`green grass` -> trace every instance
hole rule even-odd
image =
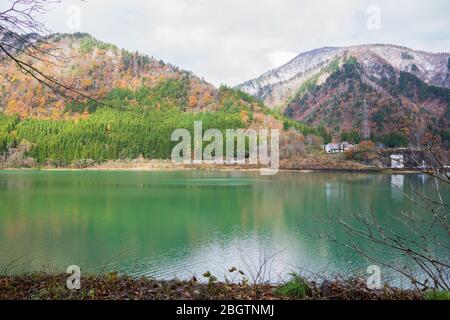
[[[311,289],[307,280],[299,275],[294,273],[291,276],[291,280],[275,289],[274,294],[281,297],[285,297],[293,299],[304,299],[311,295]]]
[[[425,300],[437,300],[450,301],[450,291],[427,291],[429,292],[425,293]]]

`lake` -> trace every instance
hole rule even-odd
[[[371,263],[342,247],[321,239],[318,233],[333,234],[342,239],[347,239],[342,229],[324,221],[326,216],[348,218],[351,213],[369,214],[372,207],[378,217],[400,232],[408,232],[391,216],[415,207],[405,195],[415,187],[429,194],[435,194],[435,183],[427,176],[415,174],[395,175],[352,173],[325,173],[281,172],[275,176],[262,176],[257,172],[228,172],[190,171],[168,172],[83,171],[0,171],[0,267],[10,273],[18,273],[35,271],[64,272],[69,265],[79,265],[83,272],[96,273],[112,270],[138,277],[144,276],[162,279],[200,277],[207,270],[220,279],[240,280],[241,276],[226,271],[232,267],[240,268],[249,278],[256,277],[260,265],[265,265],[258,277],[271,282],[281,281],[292,271],[301,271],[324,275],[364,273]],[[392,258],[390,252],[377,250],[375,254],[387,260]],[[368,252],[376,249],[367,243],[360,243]],[[449,191],[443,195],[448,204]]]

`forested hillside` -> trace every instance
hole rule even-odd
[[[217,89],[192,74],[153,58],[119,49],[114,45],[103,43],[86,34],[57,34],[49,37],[41,46],[48,46],[55,56],[47,56],[29,62],[67,86],[78,90],[93,99],[88,99],[74,95],[69,99],[64,99],[19,70],[14,62],[4,57],[0,61],[0,159],[14,166],[27,166],[44,165],[61,166],[76,165],[83,166],[108,160],[144,158],[151,159],[168,159],[174,144],[170,140],[171,133],[178,128],[186,128],[192,131],[195,119],[203,121],[203,129],[267,128],[294,129],[297,133],[294,137],[303,140],[306,135],[320,136],[322,140],[330,140],[325,128],[314,128],[301,124],[267,108],[253,97],[240,91],[223,86]],[[291,143],[299,142],[294,139]]]
[[[388,136],[393,135],[405,142],[400,144],[406,147],[409,143],[416,144],[423,144],[431,140],[431,135],[440,136],[443,141],[447,141],[448,137],[450,121],[450,89],[429,85],[422,81],[414,75],[406,72],[400,72],[397,77],[393,69],[386,68],[381,79],[374,76],[369,77],[365,74],[363,66],[354,58],[349,58],[327,78],[323,85],[313,82],[304,90],[299,90],[295,96],[289,101],[285,113],[292,118],[313,125],[324,124],[333,134],[341,134],[345,137],[353,130],[360,140],[366,135],[373,140],[385,142]]]
[[[415,145],[430,141],[430,135],[439,137],[444,145],[450,146],[450,53],[433,53],[415,50],[395,45],[374,44],[339,48],[329,47],[322,48],[303,53],[279,68],[269,71],[256,79],[245,82],[237,87],[265,102],[270,107],[283,111],[288,117],[313,125],[324,125],[336,139],[353,136],[355,141],[366,138],[382,142],[403,141],[402,145]]]
[[[37,59],[32,59],[25,54],[17,53],[18,59],[22,59],[68,87],[73,88],[95,99],[102,99],[114,89],[125,89],[136,90],[141,87],[153,88],[165,80],[174,80],[180,86],[176,87],[169,85],[162,89],[171,94],[170,90],[176,90],[184,99],[183,108],[191,110],[214,110],[218,108],[215,88],[192,74],[153,58],[136,52],[132,53],[118,48],[111,44],[104,43],[86,34],[56,34],[35,43],[41,50],[34,53]],[[4,57],[0,61],[0,109],[7,114],[17,114],[22,118],[30,117],[56,119],[78,116],[85,111],[68,106],[68,101],[59,96],[32,79],[18,69],[16,63]],[[73,95],[74,100],[81,97]]]
[[[169,159],[175,143],[170,140],[171,133],[178,128],[187,128],[193,136],[194,121],[203,121],[203,129],[216,128],[224,131],[227,129],[269,127],[283,129],[295,128],[298,134],[293,137],[304,141],[302,137],[308,135],[326,136],[326,131],[309,127],[289,120],[280,115],[267,113],[264,107],[253,101],[246,94],[224,87],[220,89],[218,95],[221,109],[213,112],[188,112],[183,109],[178,90],[166,92],[167,88],[176,87],[181,84],[168,79],[153,89],[143,87],[135,91],[127,89],[113,89],[99,105],[93,102],[82,104],[70,104],[68,109],[85,110],[79,117],[55,120],[51,119],[22,118],[17,114],[0,114],[0,153],[7,157],[20,157],[17,165],[26,166],[42,165],[63,166],[73,165],[82,166],[94,163],[101,163],[107,160],[144,158],[151,159]],[[294,144],[300,141],[291,138],[290,143]],[[27,158],[30,162],[23,161]]]

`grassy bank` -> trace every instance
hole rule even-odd
[[[66,285],[67,275],[34,274],[15,276],[0,276],[0,300],[27,300],[31,299],[46,300],[121,300],[125,299],[136,300],[266,300],[315,300],[319,299],[336,300],[419,300],[430,299],[435,300],[450,299],[449,292],[420,292],[412,290],[404,290],[387,286],[380,290],[369,290],[362,279],[326,281],[320,284],[305,279],[294,274],[290,281],[277,286],[268,284],[252,285],[245,283],[238,284],[217,282],[210,278],[209,283],[200,282],[194,278],[189,281],[159,281],[145,278],[136,279],[112,273],[99,276],[81,277],[81,290],[67,290]]]

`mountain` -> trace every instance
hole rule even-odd
[[[304,135],[317,134],[329,142],[331,133],[337,139],[344,134],[352,136],[367,136],[379,141],[383,135],[393,132],[409,142],[427,141],[429,128],[434,134],[439,133],[446,142],[450,139],[450,75],[450,53],[433,54],[390,45],[372,45],[343,48],[322,48],[302,54],[280,68],[268,72],[259,78],[245,83],[234,89],[223,87],[218,89],[192,73],[151,57],[134,52],[130,52],[98,40],[87,34],[77,33],[73,34],[54,34],[42,39],[35,35],[29,35],[27,41],[34,44],[33,48],[25,47],[10,38],[3,38],[2,42],[15,49],[15,56],[39,69],[68,87],[75,88],[105,105],[121,110],[135,108],[143,111],[175,108],[182,112],[223,112],[240,117],[246,127],[294,128]],[[0,111],[7,115],[18,116],[21,120],[31,118],[57,120],[87,118],[103,105],[95,101],[85,99],[70,92],[71,100],[64,99],[19,70],[16,64],[6,56],[0,54]],[[36,58],[32,60],[26,53],[31,51]],[[176,115],[182,118],[191,118],[183,115]]]
[[[95,99],[104,99],[113,89],[134,90],[143,87],[156,87],[164,81],[171,80],[179,86],[173,89],[183,93],[185,108],[191,110],[213,110],[218,107],[217,91],[213,86],[189,72],[137,52],[130,52],[118,48],[114,45],[102,42],[87,34],[79,33],[75,34],[54,34],[41,40],[35,35],[29,35],[27,40],[40,49],[25,48],[19,43],[13,43],[6,36],[2,39],[2,43],[6,43],[12,49],[19,59],[30,62],[37,68],[66,86],[74,88]],[[49,89],[43,87],[29,76],[21,72],[13,61],[4,56],[0,55],[0,110],[10,114],[16,113],[23,117],[60,118],[67,115],[67,111],[71,108],[65,99],[56,95]],[[38,59],[31,59],[25,53],[27,49]],[[73,98],[80,98],[73,94]]]
[[[63,92],[70,97],[57,94],[20,70],[14,61],[7,56],[0,54],[0,167],[33,167],[38,165],[83,167],[93,163],[102,163],[108,160],[159,159],[170,159],[175,142],[170,139],[175,129],[186,128],[193,136],[194,121],[202,121],[204,130],[211,128],[222,130],[243,128],[260,129],[296,129],[281,131],[280,153],[287,157],[305,151],[305,142],[307,137],[312,147],[320,148],[321,143],[329,140],[329,135],[323,127],[314,128],[294,121],[265,107],[263,103],[243,92],[224,86],[217,88],[189,72],[147,56],[122,50],[111,44],[102,42],[86,34],[54,34],[44,39],[31,34],[28,39],[34,45],[22,46],[11,39],[2,38],[1,42],[13,48],[15,57],[33,66],[66,86],[88,95],[91,99],[67,90]]]
[[[392,45],[364,45],[342,48],[322,48],[303,53],[279,68],[269,71],[258,78],[241,84],[237,88],[263,101],[270,107],[278,109],[293,119],[314,125],[323,124],[335,134],[345,131],[356,129],[362,135],[378,136],[390,131],[400,132],[412,141],[423,139],[429,126],[438,131],[449,131],[450,115],[449,109],[450,101],[450,53],[429,53]]]

